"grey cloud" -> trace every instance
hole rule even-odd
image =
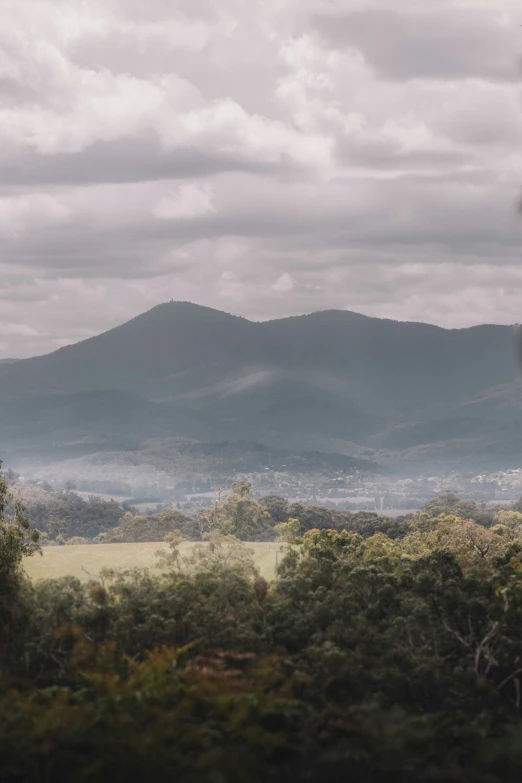
[[[37,102],[39,98],[38,92],[29,86],[22,84],[15,78],[5,75],[0,77],[0,100],[3,106],[10,106],[15,107],[20,104]]]
[[[310,268],[327,271],[353,255],[352,250],[369,255],[374,250],[377,259],[385,254],[390,264],[414,252],[425,255],[425,249],[436,245],[441,250],[425,260],[426,264],[440,262],[440,254],[468,264],[479,257],[496,266],[510,261],[520,242],[522,228],[515,219],[514,207],[509,198],[502,198],[502,191],[485,179],[470,175],[460,180],[454,177],[412,176],[371,181],[350,179],[314,187],[314,197],[303,198],[301,183],[279,183],[277,194],[263,178],[238,173],[220,181],[216,193],[216,212],[186,220],[157,220],[149,209],[164,192],[147,191],[137,203],[132,220],[94,224],[80,213],[65,226],[41,228],[37,235],[29,233],[4,241],[0,259],[39,270],[39,274],[59,274],[74,278],[110,278],[118,276],[139,280],[156,278],[169,270],[183,277],[194,264],[204,267],[213,265],[213,249],[224,236],[240,238],[249,244],[249,252],[241,258],[242,274],[246,276],[266,253],[288,253],[292,259],[289,271]],[[99,196],[103,215],[105,202],[120,203],[122,190],[118,188]],[[192,257],[192,245],[207,241],[204,255]],[[168,255],[180,250],[187,254]],[[326,257],[329,251],[338,255]]]
[[[281,173],[285,170],[281,165],[265,164],[242,160],[236,155],[219,154],[193,148],[179,148],[172,150],[165,150],[157,139],[150,137],[126,138],[116,141],[99,141],[78,153],[61,153],[43,156],[30,151],[0,160],[0,186],[26,186],[87,185],[111,183],[127,183],[209,177],[223,171],[235,171]],[[293,167],[289,161],[286,169],[290,173]]]
[[[115,2],[109,0],[110,5],[114,6],[122,16],[137,20],[148,20],[156,22],[160,19],[171,19],[173,11],[171,0],[148,0],[147,4],[139,0],[119,0]],[[211,0],[176,0],[176,13],[206,20],[215,20],[220,8]]]
[[[451,171],[454,179],[456,168],[470,162],[472,155],[469,150],[459,149],[402,151],[399,142],[393,145],[386,141],[359,140],[355,143],[351,138],[342,137],[337,140],[336,150],[340,163],[345,164],[359,165],[380,170],[407,170],[409,175],[411,171],[428,168],[432,170],[434,176],[444,176],[444,171]]]
[[[283,110],[272,97],[273,86],[284,73],[284,66],[277,58],[279,41],[274,41],[272,48],[256,57],[256,50],[260,44],[248,46],[237,52],[230,51],[233,42],[222,39],[210,48],[205,45],[184,50],[174,46],[168,39],[137,42],[125,35],[125,31],[115,29],[112,34],[101,38],[96,35],[80,39],[70,50],[71,61],[83,68],[108,68],[112,73],[130,74],[138,78],[148,80],[160,74],[175,72],[179,77],[189,80],[208,100],[232,96],[248,111],[282,117]],[[252,39],[250,26],[238,24],[235,38]],[[209,70],[209,60],[214,61],[214,67]],[[207,19],[210,28],[212,23]]]
[[[415,78],[448,79],[478,78],[513,81],[519,78],[520,43],[519,28],[512,27],[507,29],[495,24],[495,7],[493,2],[488,14],[478,7],[464,11],[449,4],[446,10],[388,11],[384,9],[372,9],[333,15],[316,15],[311,24],[336,46],[350,46],[359,49],[381,78],[402,80]]]

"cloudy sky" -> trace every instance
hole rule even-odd
[[[329,308],[351,309],[372,315],[461,327],[482,322],[512,323],[522,319],[522,219],[515,208],[522,192],[522,108],[521,101],[522,7],[517,0],[129,0],[4,0],[0,8],[0,357],[37,355],[112,327],[164,300],[189,300],[259,320]]]

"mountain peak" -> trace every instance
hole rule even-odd
[[[248,321],[245,318],[206,306],[186,301],[170,300],[170,301],[159,304],[142,313],[127,323],[131,323],[138,320],[149,319],[176,319],[181,318],[186,319],[188,323],[196,321],[204,322],[207,321],[232,322]]]

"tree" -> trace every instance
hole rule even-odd
[[[31,526],[48,533],[50,538],[60,535],[65,538],[77,536],[93,539],[99,534],[115,527],[127,509],[113,500],[108,501],[94,495],[86,499],[73,491],[59,492],[27,481],[23,486],[14,486],[12,492],[23,491],[26,514]]]
[[[183,542],[183,537],[179,530],[176,530],[167,534],[164,540],[169,546],[169,550],[166,552],[162,550],[158,550],[156,553],[159,561],[158,565],[161,567],[172,570],[182,572],[183,560],[180,550],[180,546]]]
[[[443,513],[447,513],[448,509],[454,509],[454,507],[462,501],[454,492],[447,490],[434,497],[423,505],[421,511],[425,512],[434,517]]]
[[[184,525],[189,521],[179,510],[167,508],[158,514],[144,515],[135,515],[130,512],[126,512],[121,519],[119,526],[105,533],[100,534],[96,539],[96,543],[126,542],[130,543],[147,542],[160,542],[164,540],[166,535],[183,529]]]
[[[276,541],[291,544],[298,542],[300,531],[300,524],[298,519],[289,518],[287,522],[278,523],[274,528],[274,532],[276,533]]]
[[[407,522],[400,522],[395,519],[378,515],[372,512],[361,512],[355,513],[335,511],[333,515],[336,529],[343,529],[358,533],[364,538],[368,538],[380,532],[389,538],[398,539],[402,538],[409,532],[410,526]]]
[[[222,516],[220,512],[227,489],[224,485],[215,491],[213,503],[210,507],[198,509],[197,513],[193,518],[192,530],[193,534],[191,537],[201,540],[205,539],[206,535],[221,529],[222,521]]]
[[[378,532],[365,540],[363,548],[365,560],[372,560],[381,557],[390,557],[397,554],[400,550],[400,545],[398,546],[396,542],[383,533]]]
[[[430,517],[427,513],[420,513],[411,525],[411,531],[401,542],[402,550],[410,555],[417,556],[439,550],[449,551],[454,555],[467,574],[471,572],[485,576],[491,572],[490,564],[491,558],[501,556],[513,539],[508,538],[469,519],[463,519],[453,514],[443,514],[435,518]]]
[[[233,536],[214,531],[208,535],[207,543],[195,544],[188,554],[182,558],[184,566],[190,570],[200,571],[217,569],[234,569],[243,576],[253,578],[258,576],[258,570],[254,562],[255,551],[245,546],[244,542]]]
[[[232,484],[232,493],[223,503],[218,506],[217,513],[220,528],[222,532],[236,537],[244,541],[266,540],[272,538],[272,520],[265,506],[254,499],[251,484],[243,481]]]
[[[516,501],[512,503],[511,508],[516,511],[521,512],[522,512],[522,494]]]
[[[9,638],[21,614],[20,592],[23,576],[22,563],[24,557],[31,555],[39,550],[38,541],[39,536],[37,530],[31,530],[21,498],[13,498],[6,481],[0,474],[0,649]],[[8,504],[12,505],[13,509],[11,514],[6,513]]]
[[[459,516],[464,519],[470,519],[486,527],[492,526],[495,510],[486,508],[479,508],[474,501],[462,499],[454,493],[450,491],[446,491],[428,501],[422,508],[421,511],[427,513],[433,517],[437,517],[443,514]]]
[[[288,513],[290,517],[299,519],[300,524],[303,531],[318,529],[322,530],[331,529],[335,527],[333,520],[333,513],[330,509],[316,505],[306,506],[300,503],[293,503],[288,508]]]
[[[495,515],[494,522],[507,527],[512,530],[522,530],[522,515],[521,511],[502,509]]]
[[[282,523],[287,521],[289,517],[289,503],[284,497],[277,495],[266,495],[268,496],[261,497],[259,501],[267,510],[274,523]]]

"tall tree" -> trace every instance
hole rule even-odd
[[[32,554],[39,549],[38,544],[38,532],[30,528],[21,499],[12,496],[6,479],[0,474],[0,651],[9,639],[22,612],[20,600],[20,590],[23,577],[22,561],[24,557]],[[8,507],[12,507],[12,511],[8,513]]]
[[[267,508],[254,498],[251,485],[247,482],[243,481],[232,484],[232,493],[220,507],[218,513],[221,524],[222,531],[237,537],[242,540],[260,540],[272,535],[272,529],[273,523]]]

